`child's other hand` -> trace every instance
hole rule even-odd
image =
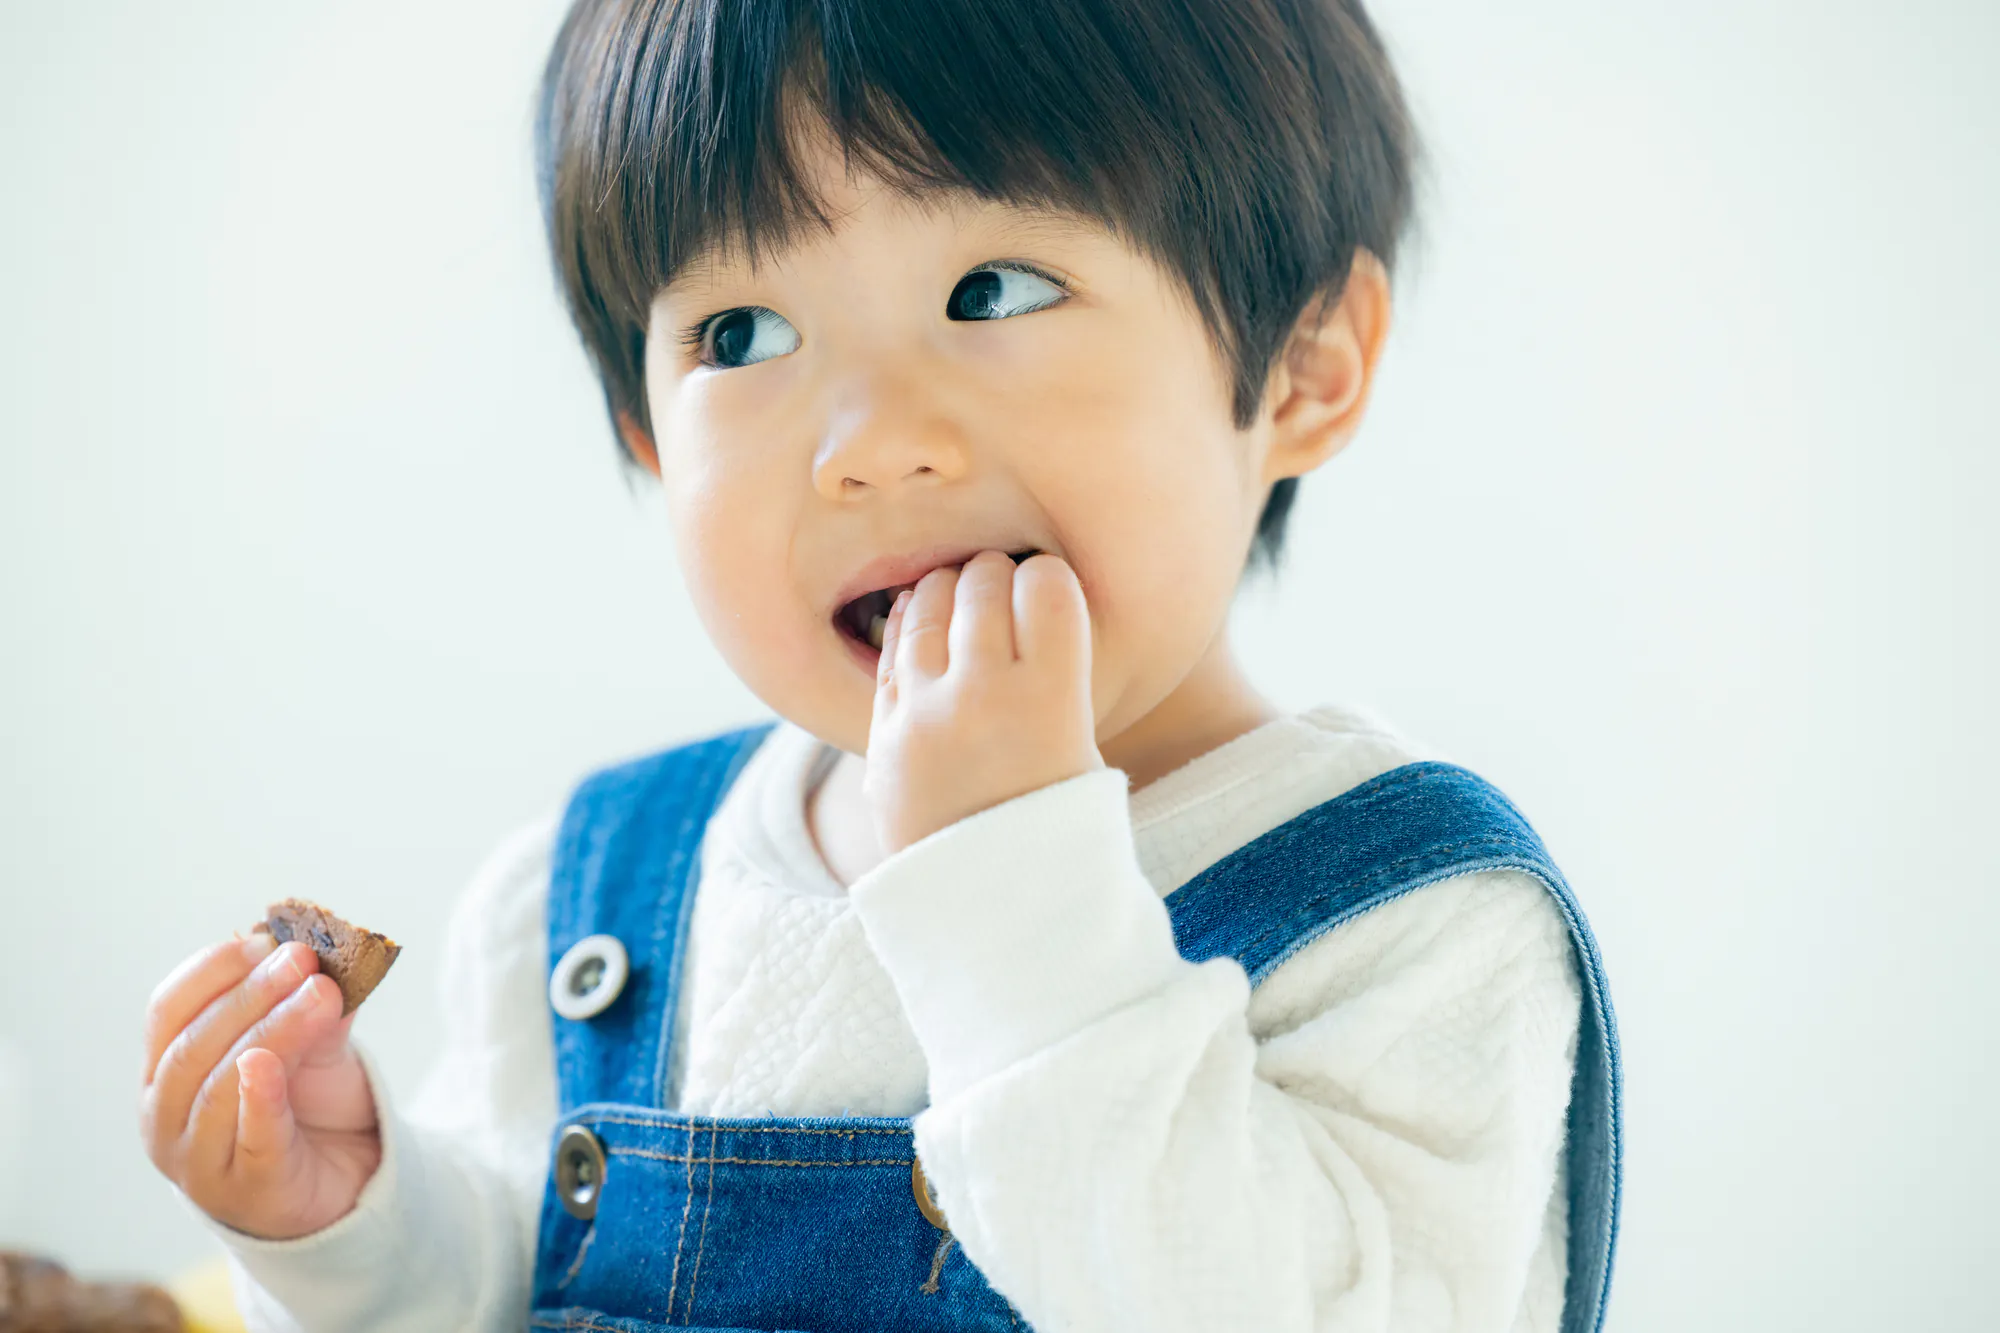
[[[141,1131],[151,1161],[209,1215],[236,1230],[267,1239],[291,1239],[319,1230],[349,1212],[382,1156],[376,1109],[365,1071],[347,1040],[352,1017],[342,1018],[342,995],[308,946],[257,932],[207,948],[184,961],[153,993],[146,1016]]]
[[[1017,566],[1004,552],[986,549],[957,568],[934,569],[898,599],[885,626],[863,784],[882,846],[890,854],[972,814],[1035,790],[1105,766],[1097,747],[1091,687],[1091,625],[1081,587],[1069,563],[1050,553],[1035,554]]]

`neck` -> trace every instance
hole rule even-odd
[[[1202,657],[1168,696],[1132,725],[1098,744],[1106,764],[1127,772],[1131,791],[1139,790],[1203,754],[1285,715],[1256,691],[1236,661],[1224,625]]]

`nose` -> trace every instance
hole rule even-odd
[[[949,481],[965,475],[971,456],[962,427],[927,391],[904,378],[872,380],[862,392],[850,393],[830,415],[814,463],[814,487],[829,500],[847,501],[909,485]]]

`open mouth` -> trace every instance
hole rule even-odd
[[[912,582],[871,591],[849,602],[838,611],[833,620],[844,636],[872,650],[880,651],[889,612],[897,595],[903,590],[913,588],[916,583]],[[1008,554],[1016,566],[1039,551],[1036,547]]]

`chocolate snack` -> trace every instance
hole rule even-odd
[[[79,1280],[54,1261],[23,1253],[0,1251],[0,1329],[10,1333],[183,1333],[185,1324],[178,1306],[164,1289],[143,1283],[96,1283]]]
[[[280,944],[297,940],[311,947],[319,959],[322,971],[336,982],[343,996],[343,1017],[352,1013],[382,980],[400,952],[400,946],[381,934],[357,927],[309,901],[289,898],[268,908],[267,920],[257,923],[252,929],[273,935]]]

